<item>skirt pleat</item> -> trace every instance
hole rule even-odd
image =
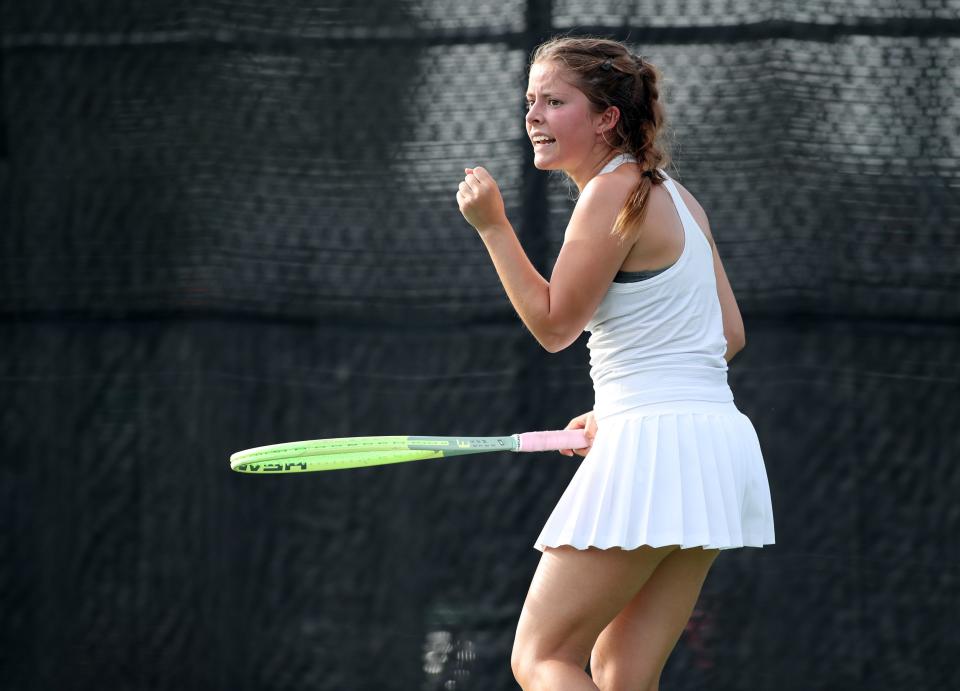
[[[536,543],[537,550],[567,544],[582,550],[589,547],[634,549],[642,545],[694,547],[725,549],[774,543],[773,517],[769,487],[760,445],[751,421],[732,404],[694,401],[651,405],[600,421],[594,444],[550,515]]]

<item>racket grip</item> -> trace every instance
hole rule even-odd
[[[518,451],[525,452],[550,451],[565,449],[579,449],[591,445],[584,430],[580,429],[573,430],[528,432],[517,435],[519,439]]]

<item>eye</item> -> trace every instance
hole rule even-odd
[[[547,104],[551,106],[558,106],[562,105],[562,101],[554,98],[547,99]],[[534,100],[527,99],[524,106],[526,110],[530,110],[534,104]]]

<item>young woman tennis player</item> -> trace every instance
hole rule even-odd
[[[771,492],[753,424],[737,408],[727,381],[727,362],[746,344],[742,320],[704,212],[694,197],[663,170],[668,158],[657,141],[664,119],[655,66],[616,41],[559,37],[540,46],[531,58],[525,123],[537,169],[564,171],[580,192],[549,282],[530,263],[507,219],[497,183],[483,167],[469,168],[457,194],[460,210],[484,241],[510,301],[531,333],[551,353],[567,347],[586,329],[595,394],[594,410],[574,418],[567,428],[586,428],[593,445],[576,452],[586,457],[535,542],[543,554],[522,609],[512,656],[513,673],[524,690],[574,691],[592,689],[649,691],[657,689],[662,668],[689,619],[710,566],[721,549],[774,543]]]

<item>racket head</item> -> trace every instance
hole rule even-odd
[[[230,466],[234,471],[252,474],[296,473],[357,468],[496,451],[516,451],[517,437],[470,437],[378,436],[319,439],[282,443],[252,448],[234,453],[230,458]]]

